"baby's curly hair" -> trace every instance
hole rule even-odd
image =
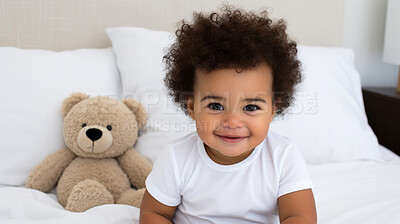
[[[277,109],[276,116],[283,114],[293,100],[296,85],[302,80],[300,63],[296,56],[297,52],[296,43],[287,37],[285,20],[279,20],[275,22],[268,17],[267,11],[262,11],[259,15],[252,11],[248,12],[241,9],[236,9],[230,5],[224,4],[220,13],[213,12],[208,15],[195,12],[192,25],[182,20],[180,28],[175,33],[177,37],[176,41],[171,47],[163,59],[167,71],[164,81],[169,93],[186,114],[188,113],[185,97],[193,94],[195,74],[196,69],[208,72],[219,69],[235,68],[238,72],[256,67],[260,63],[267,63],[272,70],[273,80],[273,101]]]

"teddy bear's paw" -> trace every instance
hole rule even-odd
[[[125,204],[140,208],[141,204],[145,190],[147,189],[143,188],[138,190],[130,189],[129,189],[123,192],[118,199],[116,203],[119,204]]]
[[[81,212],[85,211],[90,208],[101,205],[106,204],[113,204],[114,202],[113,197],[109,191],[107,190],[105,186],[98,182],[94,180],[87,179],[80,182],[72,188],[72,190],[67,200],[66,209],[70,211],[77,212]]]

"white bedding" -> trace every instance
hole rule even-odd
[[[139,213],[139,209],[128,205],[116,205],[112,204],[95,207],[84,212],[80,213],[76,213],[65,210],[57,201],[55,194],[51,193],[47,194],[36,190],[19,187],[2,187],[0,190],[0,223],[5,224],[27,223],[54,224],[76,224],[83,223],[88,224],[92,223],[101,224],[119,224],[138,223]]]
[[[375,224],[388,223],[393,224],[400,223],[400,158],[385,151],[388,160],[384,163],[368,161],[314,165],[309,166],[310,173],[314,183],[314,193],[316,200],[319,224],[340,224],[344,223],[355,224]]]
[[[338,224],[345,223],[354,224],[361,223],[365,224],[400,223],[400,171],[400,158],[390,153],[386,149],[381,148],[386,157],[386,162],[382,163],[370,161],[364,161],[341,163],[336,163],[308,166],[314,183],[314,191],[317,205],[319,224]],[[119,223],[138,223],[139,209],[125,205],[106,205],[95,207],[83,213],[75,213],[67,211],[58,203],[54,193],[46,194],[35,190],[18,187],[0,187],[0,223],[39,223],[43,224],[84,223],[108,224]]]

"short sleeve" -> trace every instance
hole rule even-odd
[[[288,145],[287,149],[285,152],[281,168],[280,179],[279,184],[278,197],[293,192],[306,189],[309,189],[313,187],[313,185],[309,175],[307,166],[304,159],[297,146],[293,141],[292,143]]]
[[[168,144],[161,152],[158,156],[153,166],[153,168],[146,180],[146,187],[148,192],[159,202],[168,206],[175,206],[179,205],[181,201],[180,190],[180,182],[179,171],[178,173],[175,157],[173,153],[172,146]]]

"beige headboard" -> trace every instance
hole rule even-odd
[[[111,45],[104,31],[106,27],[125,26],[139,26],[154,29],[174,32],[177,22],[183,18],[190,19],[193,11],[208,11],[215,10],[221,6],[222,0],[0,0],[0,46],[13,46],[23,48],[36,48],[56,50],[64,50],[80,48],[103,48]],[[301,44],[313,45],[336,46],[341,45],[342,39],[342,25],[344,0],[230,0],[229,3],[250,10],[268,9],[272,18],[283,18],[288,21],[289,33]]]

